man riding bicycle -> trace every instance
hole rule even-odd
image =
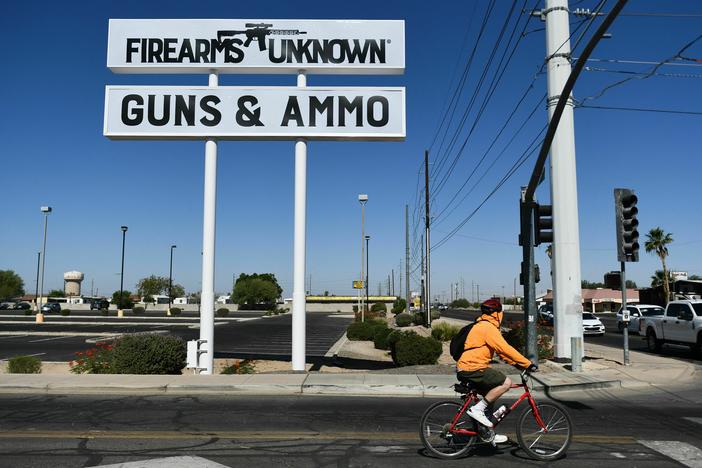
[[[503,317],[502,305],[498,299],[489,299],[481,304],[481,315],[476,321],[466,339],[463,353],[457,364],[457,376],[460,381],[469,383],[476,388],[479,394],[483,395],[483,399],[471,407],[466,413],[480,423],[489,428],[494,426],[485,411],[511,388],[512,381],[502,373],[490,367],[490,362],[495,352],[508,364],[525,369],[535,370],[537,367],[506,342],[501,333],[500,327]],[[499,442],[506,441],[507,437],[501,436]]]

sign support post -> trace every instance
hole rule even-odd
[[[306,259],[306,183],[307,161],[307,144],[305,138],[298,138],[295,144],[295,188],[294,217],[294,267],[293,290],[292,329],[292,371],[304,371],[306,358],[306,306],[305,289]],[[297,76],[297,86],[301,88],[306,87],[306,76],[303,70]]]
[[[200,340],[202,340],[203,360],[199,364],[202,374],[213,374],[214,334],[214,289],[216,206],[217,158],[217,140],[207,138],[205,146],[204,204],[203,231],[201,308],[200,325]],[[209,73],[209,87],[218,87],[218,73]]]

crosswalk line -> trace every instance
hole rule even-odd
[[[690,468],[702,468],[702,450],[690,444],[678,441],[664,441],[638,440],[639,443],[676,461]]]

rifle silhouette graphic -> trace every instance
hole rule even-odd
[[[248,47],[254,39],[257,40],[260,51],[266,51],[266,36],[271,35],[295,35],[308,34],[304,31],[277,29],[271,29],[274,25],[265,23],[245,23],[246,30],[224,30],[216,32],[218,41],[222,42],[222,38],[244,34],[247,36],[243,46]]]

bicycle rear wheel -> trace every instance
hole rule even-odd
[[[554,460],[564,456],[572,440],[572,422],[569,415],[565,409],[559,405],[552,402],[543,402],[536,405],[542,420],[546,427],[545,431],[537,423],[531,407],[527,408],[520,416],[517,425],[517,436],[520,447],[532,458],[539,460]]]
[[[442,401],[431,405],[424,413],[420,422],[420,439],[429,453],[437,457],[445,459],[455,459],[465,454],[475,442],[475,436],[462,435],[453,433],[449,430],[452,422],[462,405],[453,401]],[[464,413],[454,428],[461,429],[475,430],[473,419]]]

